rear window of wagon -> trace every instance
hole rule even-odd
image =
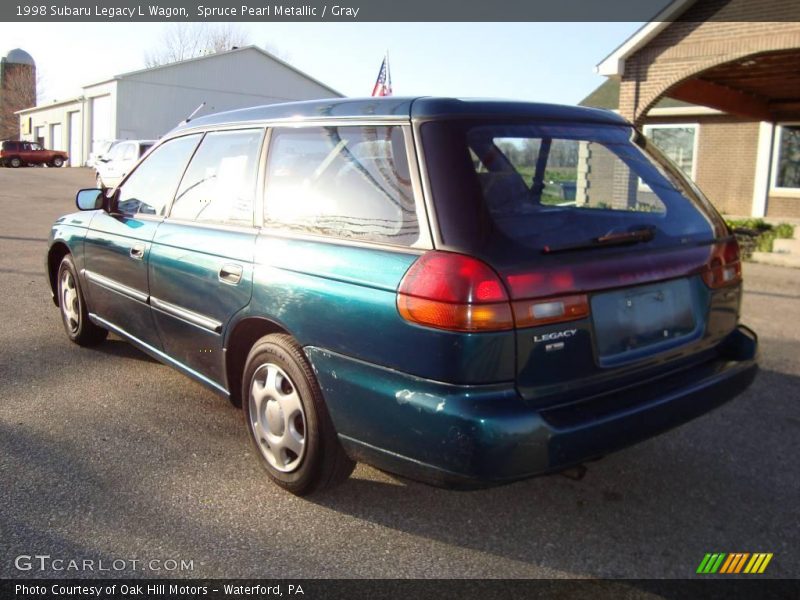
[[[511,123],[468,120],[427,122],[420,130],[441,237],[446,246],[490,259],[543,253],[545,248],[587,244],[599,237],[647,228],[655,233],[648,248],[707,241],[715,236],[715,215],[695,189],[629,126],[570,123]]]

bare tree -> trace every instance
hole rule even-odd
[[[203,23],[183,24],[176,23],[168,26],[164,30],[159,47],[154,50],[145,53],[145,63],[147,67],[152,67],[224,51],[250,44],[248,33],[238,26],[230,24],[219,24],[211,25]]]

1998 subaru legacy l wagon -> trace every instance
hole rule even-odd
[[[80,212],[61,217],[52,228],[47,264],[51,286],[69,338],[80,345],[98,344],[111,331],[241,405],[248,430],[270,479],[295,494],[305,494],[347,479],[357,460],[434,484],[463,488],[507,482],[576,465],[652,436],[711,410],[746,389],[756,374],[757,337],[738,322],[741,291],[740,251],[722,219],[692,182],[624,119],[606,111],[531,103],[425,98],[314,101],[245,109],[198,118],[167,134],[110,195],[83,189],[76,197]]]

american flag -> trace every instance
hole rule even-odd
[[[384,58],[376,81],[371,96],[391,96],[392,94],[391,77],[389,69],[388,54]]]

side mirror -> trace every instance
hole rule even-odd
[[[103,192],[98,189],[81,189],[76,196],[76,204],[78,209],[83,211],[94,210],[103,208]]]

